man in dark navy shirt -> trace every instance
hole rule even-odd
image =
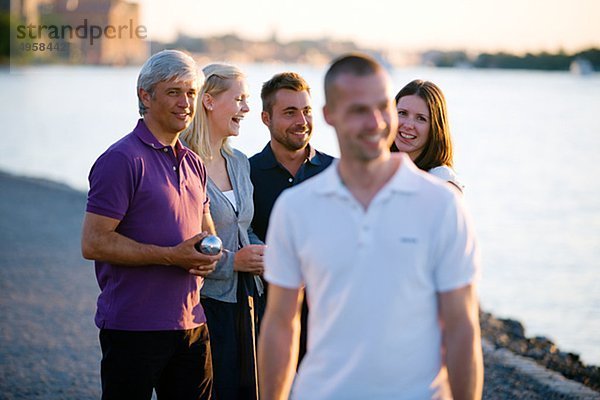
[[[270,214],[275,201],[282,191],[302,182],[324,170],[331,164],[333,157],[315,150],[309,143],[312,133],[312,113],[310,89],[307,83],[299,74],[292,72],[285,72],[276,75],[263,84],[261,94],[263,109],[261,116],[263,123],[269,128],[271,139],[263,150],[250,158],[251,172],[251,179],[254,186],[254,215],[252,227],[257,236],[264,241],[268,227]]]
[[[285,72],[276,75],[262,85],[261,96],[263,108],[261,115],[262,121],[269,128],[271,139],[263,150],[250,158],[251,178],[254,188],[254,215],[252,223],[253,232],[265,242],[271,211],[276,200],[283,191],[308,179],[321,172],[331,164],[333,157],[315,150],[309,143],[312,133],[312,113],[310,89],[307,83],[299,74],[292,72]],[[306,337],[307,307],[306,298],[303,303],[301,321],[302,326],[298,362],[299,364],[306,350]]]

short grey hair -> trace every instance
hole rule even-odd
[[[164,81],[176,80],[181,81],[195,80],[197,89],[204,83],[204,75],[199,71],[196,63],[191,56],[181,51],[175,50],[163,50],[150,57],[143,65],[140,71],[137,82],[137,89],[139,113],[142,117],[147,111],[140,97],[140,88],[149,93],[152,97],[157,84]]]

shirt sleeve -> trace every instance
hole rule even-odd
[[[453,196],[454,201],[450,202],[447,206],[439,228],[435,247],[434,260],[435,265],[434,276],[437,292],[444,292],[454,290],[474,282],[480,274],[480,257],[474,229],[461,197],[457,194]]]
[[[297,214],[293,212],[293,207],[289,206],[289,201],[288,193],[284,192],[275,203],[271,216],[266,242],[267,246],[265,253],[265,278],[269,283],[288,288],[298,288],[304,285],[301,270],[301,264],[295,244],[293,218]]]
[[[265,244],[254,232],[251,226],[250,226],[247,231],[249,240],[249,243],[252,244],[264,245]]]
[[[453,184],[456,186],[462,191],[464,190],[464,186],[456,173],[453,169],[447,166],[443,165],[443,166],[434,167],[428,171],[428,173]]]
[[[235,252],[228,251],[223,253],[221,257],[215,266],[215,270],[206,276],[205,279],[221,280],[225,280],[232,279],[234,272],[234,266]]]
[[[135,175],[131,161],[124,155],[117,152],[113,152],[109,151],[100,156],[93,166],[90,172],[89,177],[90,191],[89,189],[86,211],[106,217],[122,220],[127,211],[135,193],[136,181]]]

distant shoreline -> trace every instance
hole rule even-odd
[[[387,47],[361,46],[352,41],[335,40],[326,38],[316,39],[301,39],[289,41],[281,41],[274,37],[266,40],[249,40],[233,33],[215,36],[203,37],[193,37],[182,35],[172,42],[148,41],[150,55],[162,50],[175,48],[189,52],[203,63],[225,60],[236,64],[251,63],[303,64],[325,66],[341,54],[358,51],[373,55],[382,65],[393,68],[426,66],[444,68],[505,69],[547,71],[570,71],[575,74],[592,74],[600,71],[600,48],[590,47],[568,53],[564,52],[531,51],[524,54],[515,54],[506,52],[472,51],[461,49],[445,50],[435,49],[411,50]],[[0,65],[30,66],[43,64],[48,65],[60,64],[67,65],[101,65],[112,66],[139,65],[143,62],[139,55],[130,59],[119,59],[119,63],[99,60],[95,63],[81,54],[70,54],[66,51],[50,53],[46,52],[42,57],[29,53],[21,54],[17,52],[11,57],[10,53],[0,54]]]

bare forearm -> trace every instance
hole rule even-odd
[[[472,324],[446,333],[447,363],[450,384],[454,400],[473,399],[481,399],[483,386],[483,363],[480,333],[479,327]]]
[[[136,266],[141,265],[153,264],[168,265],[172,264],[171,255],[171,248],[139,243],[116,232],[109,232],[89,238],[84,242],[83,251],[83,256],[87,259],[103,261],[115,264]]]
[[[160,246],[140,243],[124,236],[115,230],[121,221],[91,213],[86,213],[83,225],[81,246],[83,258],[126,266],[161,265],[172,265],[180,267],[195,275],[205,276],[213,271],[216,263],[222,254],[212,256],[203,254],[196,250],[195,245],[206,236],[205,232],[201,233],[181,242],[175,246]]]
[[[458,400],[469,399],[481,399],[483,386],[483,363],[478,312],[478,306],[476,288],[473,283],[467,286],[439,294],[440,314],[440,319],[443,327],[444,343],[446,350],[446,361],[453,398]]]
[[[267,316],[263,322],[259,342],[258,360],[261,398],[263,400],[273,400],[288,399],[295,371],[295,366],[297,363],[298,347],[299,321],[294,321],[291,325],[285,326],[280,325],[276,327],[277,323]]]
[[[214,221],[210,213],[205,213],[204,215],[203,213],[202,226],[202,230],[212,235],[217,235],[216,229],[214,223]]]

